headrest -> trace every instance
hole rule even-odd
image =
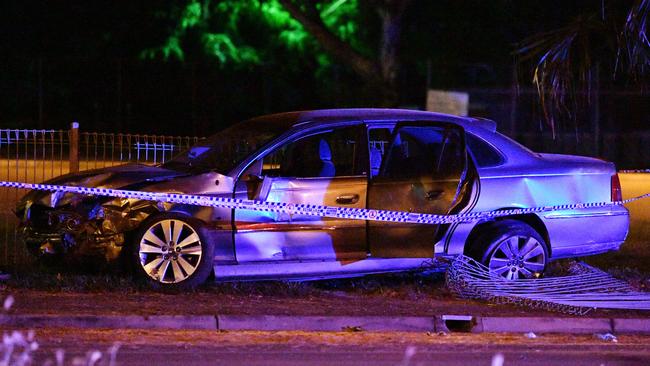
[[[370,164],[371,168],[379,169],[377,168],[379,168],[381,164],[382,156],[381,150],[374,146],[371,146],[370,149],[370,155],[369,153],[370,159]]]
[[[331,161],[332,159],[332,155],[330,147],[327,141],[323,139],[321,139],[319,143],[319,156],[322,161]]]

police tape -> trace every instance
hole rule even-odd
[[[16,182],[10,181],[0,181],[0,187],[45,191],[120,198],[145,200],[161,202],[235,209],[259,211],[323,217],[392,222],[418,224],[429,224],[433,225],[457,223],[515,215],[547,212],[551,211],[618,206],[642,199],[650,197],[650,193],[621,201],[607,202],[583,203],[489,211],[441,215],[398,211],[332,206],[309,204],[248,200],[219,196],[197,195],[177,193],[135,191],[116,189]]]

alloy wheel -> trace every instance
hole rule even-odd
[[[536,278],[543,272],[546,262],[546,252],[542,244],[536,238],[525,236],[512,236],[502,241],[493,252],[489,260],[488,265],[490,271],[509,280],[514,280],[522,278]]]
[[[184,281],[194,273],[199,265],[203,252],[203,248],[200,237],[194,228],[184,221],[176,219],[164,219],[154,223],[146,230],[139,243],[138,252],[141,266],[149,277],[161,283],[178,283]]]

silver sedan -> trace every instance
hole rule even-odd
[[[449,214],[620,200],[621,190],[614,164],[594,158],[535,153],[497,132],[493,121],[406,110],[370,109],[342,109],[283,113],[260,117],[236,124],[210,137],[166,163],[156,167],[126,165],[59,177],[48,183],[55,184],[208,195],[290,203],[378,209],[437,214]],[[28,247],[36,256],[75,261],[100,258],[110,262],[122,257],[130,261],[136,273],[158,287],[191,288],[204,282],[212,272],[220,280],[299,278],[306,280],[418,269],[436,256],[470,255],[507,279],[540,277],[550,260],[595,254],[618,249],[627,236],[629,213],[623,206],[575,209],[504,217],[444,225],[420,225],[318,217],[284,213],[204,207],[117,198],[101,198],[32,191],[18,204],[17,212],[23,223],[23,234]]]

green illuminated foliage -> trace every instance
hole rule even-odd
[[[180,26],[181,29],[186,29],[197,25],[201,21],[202,13],[202,4],[194,0],[188,4],[185,8],[181,19]]]
[[[192,0],[179,9],[173,10],[167,15],[177,23],[161,46],[143,51],[140,57],[184,60],[188,50],[185,44],[198,42],[206,53],[214,58],[221,66],[228,65],[237,67],[259,65],[276,56],[280,48],[295,56],[312,58],[316,64],[323,68],[330,66],[330,59],[318,46],[316,42],[299,22],[276,0],[226,0],[222,1]],[[349,43],[354,47],[362,48],[358,38],[358,21],[359,9],[357,0],[328,0],[319,2],[316,7],[325,26],[342,40]]]
[[[203,41],[206,51],[217,58],[222,64],[230,61],[238,63],[243,63],[258,64],[260,60],[258,53],[255,49],[247,46],[243,46],[237,47],[226,33],[205,33],[203,36]]]

